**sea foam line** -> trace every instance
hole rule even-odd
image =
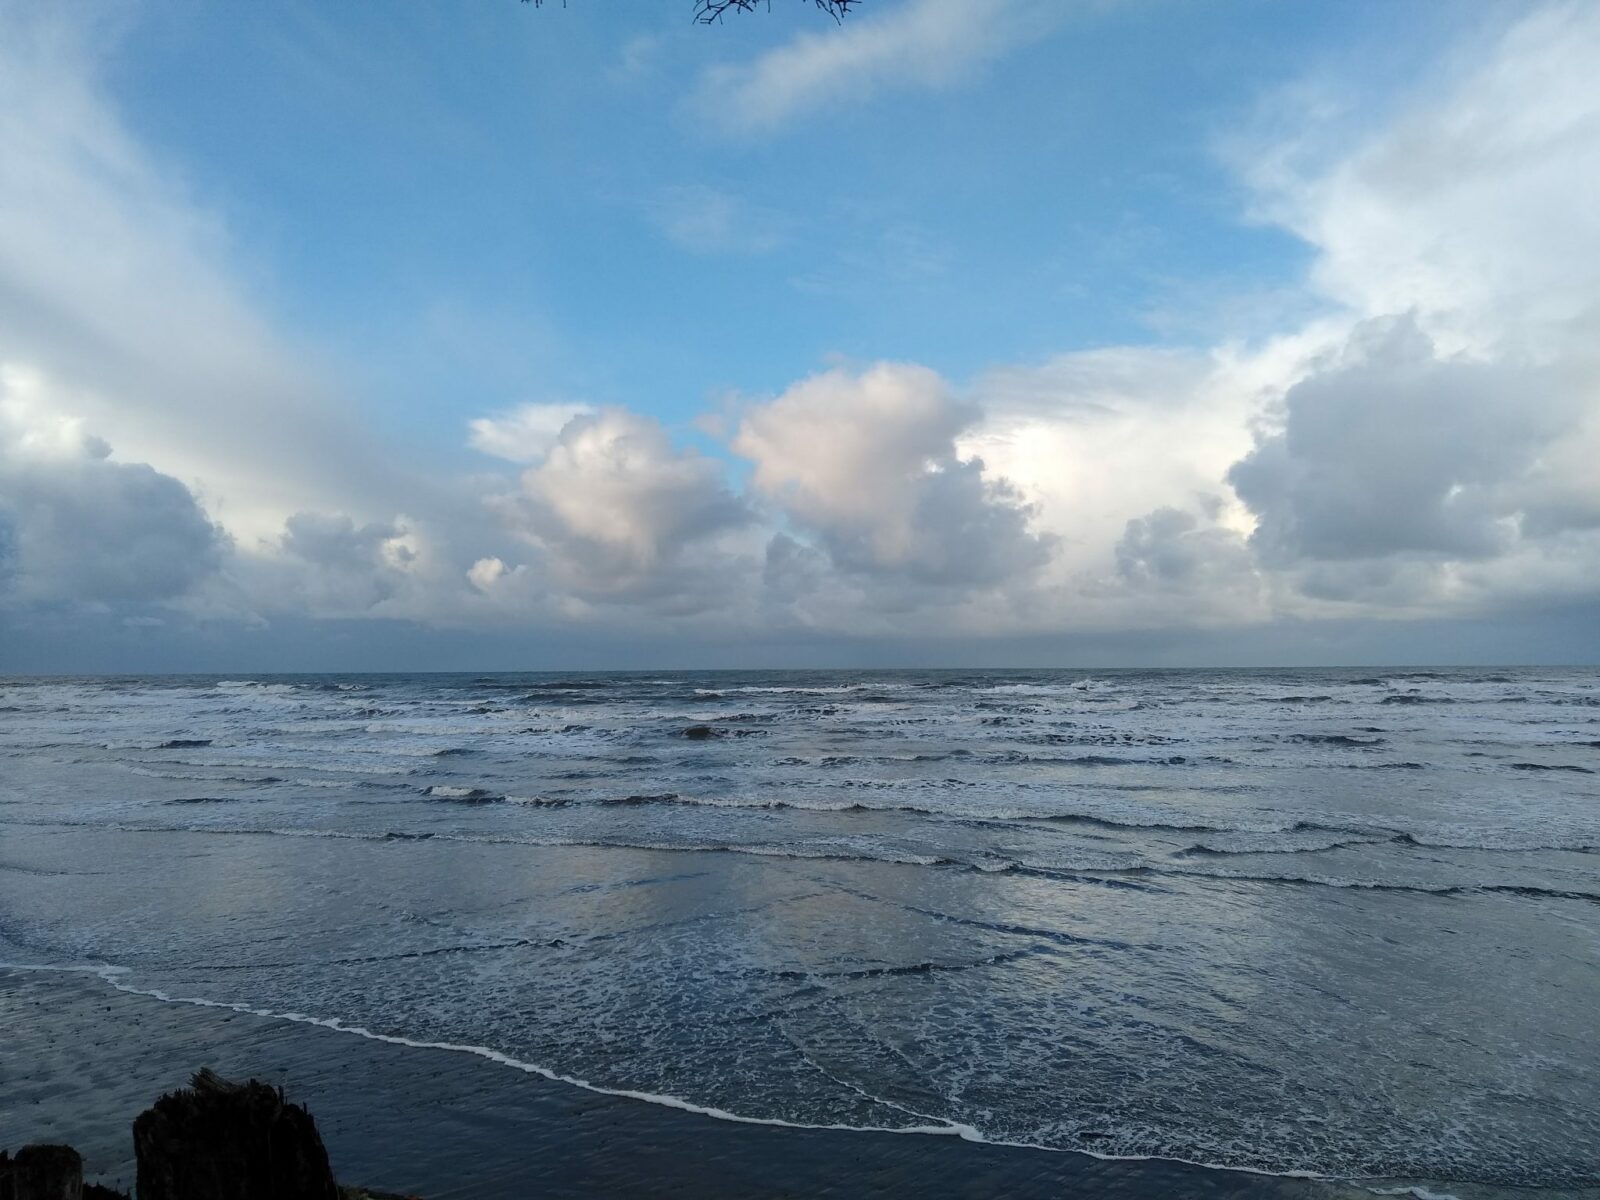
[[[943,1119],[929,1125],[885,1126],[798,1122],[738,1113],[675,1096],[599,1084],[512,1056],[495,1048],[468,1043],[429,1041],[378,1032],[334,1018],[274,1010],[242,1003],[199,997],[174,996],[160,989],[139,987],[123,980],[133,969],[113,964],[38,964],[0,960],[0,969],[39,973],[79,974],[93,976],[116,991],[166,1003],[218,1009],[261,1018],[317,1027],[390,1045],[471,1055],[498,1065],[593,1093],[670,1108],[731,1123],[818,1131],[953,1136],[969,1142],[1002,1148],[1076,1154],[1107,1162],[1167,1162],[1204,1169],[1282,1178],[1335,1182],[1341,1178],[1300,1168],[1281,1171],[1156,1154],[1119,1155],[1083,1148],[1064,1148],[988,1137],[972,1125]],[[893,1108],[901,1106],[870,1097]]]
[[[838,1124],[807,1124],[741,1114],[674,1096],[598,1084],[523,1060],[491,1047],[474,1044],[423,1040],[376,1031],[335,1018],[290,1011],[280,1011],[246,1004],[202,997],[176,996],[160,989],[139,987],[122,979],[131,973],[131,968],[109,964],[91,965],[44,964],[0,961],[0,969],[40,973],[84,974],[97,978],[118,992],[153,999],[163,1003],[219,1009],[262,1018],[318,1027],[392,1045],[473,1055],[499,1065],[594,1093],[655,1104],[730,1122],[801,1129],[951,1135],[975,1142],[987,1141],[973,1126],[952,1122],[910,1127],[856,1126]]]

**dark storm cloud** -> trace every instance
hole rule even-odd
[[[1115,551],[1118,574],[1132,585],[1185,588],[1217,582],[1220,578],[1248,574],[1253,568],[1252,556],[1238,533],[1214,526],[1211,513],[1204,517],[1185,510],[1164,507],[1129,521]]]
[[[1584,409],[1569,380],[1548,369],[1441,357],[1411,317],[1368,322],[1357,329],[1340,358],[1287,390],[1280,429],[1258,438],[1256,448],[1229,471],[1228,480],[1259,520],[1251,542],[1266,565],[1283,566],[1304,562],[1379,559],[1408,554],[1467,560],[1490,558],[1508,551],[1521,535],[1521,518],[1528,504],[1558,493],[1560,481],[1540,478],[1541,452],[1573,429]]]
[[[90,443],[79,453],[63,457],[36,457],[0,450],[0,573],[13,597],[26,602],[128,604],[178,598],[220,566],[227,541],[183,484],[145,464],[112,462],[103,443]]]

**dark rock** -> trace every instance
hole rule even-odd
[[[227,1081],[205,1068],[194,1077],[191,1088],[166,1094],[136,1119],[134,1130],[139,1200],[338,1200],[339,1194],[323,1143],[307,1110],[287,1102],[281,1090],[254,1080],[241,1084]]]
[[[718,732],[708,725],[694,725],[683,730],[683,736],[692,740],[705,740],[715,736]]]
[[[80,1200],[83,1195],[81,1156],[72,1147],[61,1145],[28,1145],[19,1150],[14,1159],[0,1152],[0,1200]]]

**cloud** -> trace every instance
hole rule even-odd
[[[1029,529],[1030,510],[1007,481],[986,475],[981,459],[958,456],[954,439],[980,416],[975,408],[957,401],[936,373],[915,365],[883,363],[856,374],[837,369],[803,380],[769,403],[748,409],[733,441],[734,450],[754,462],[753,486],[816,538],[837,568],[850,573],[899,577],[922,584],[966,586],[993,585],[1031,573],[1047,559],[1050,541]]]
[[[277,596],[277,608],[329,617],[366,616],[380,611],[404,592],[420,558],[416,534],[402,522],[375,522],[359,525],[347,515],[301,511],[287,519],[278,547],[281,586],[288,593]]]
[[[706,72],[687,107],[694,116],[728,132],[753,133],[771,130],[811,110],[862,99],[890,87],[938,88],[959,80],[1017,45],[1043,35],[1066,14],[1053,0],[1038,3],[1033,0],[908,0],[884,13],[858,16],[826,32],[805,32],[747,64],[719,66]]]
[[[1594,85],[1593,64],[1600,59],[1600,7],[1582,2],[1545,4],[1522,16],[1478,54],[1453,58],[1449,69],[1428,78],[1410,105],[1352,146],[1307,108],[1288,108],[1300,125],[1292,134],[1239,150],[1258,214],[1287,228],[1318,249],[1311,286],[1360,315],[1391,315],[1416,310],[1430,333],[1447,338],[1448,347],[1545,346],[1550,328],[1595,315],[1600,257],[1600,207],[1590,201],[1600,170],[1600,89]]]
[[[523,473],[520,494],[501,503],[502,510],[525,537],[546,552],[542,564],[555,581],[588,599],[628,601],[696,596],[695,605],[714,603],[706,572],[694,570],[694,553],[714,554],[714,539],[751,521],[750,509],[725,484],[722,466],[704,456],[674,448],[659,422],[624,410],[611,409],[570,419],[543,461]]]
[[[816,373],[739,410],[727,461],[686,450],[650,415],[577,403],[519,405],[469,422],[468,444],[489,458],[459,477],[419,450],[409,462],[355,417],[309,352],[266,320],[250,296],[225,222],[127,132],[99,85],[94,47],[44,10],[0,9],[0,360],[0,605],[180,635],[191,617],[292,627],[330,619],[523,632],[582,629],[668,646],[686,632],[796,648],[811,638],[1053,637],[1073,632],[1269,626],[1274,620],[1592,611],[1600,581],[1600,213],[1588,198],[1600,170],[1599,11],[1558,3],[1533,10],[1454,60],[1399,109],[1351,138],[1309,119],[1244,167],[1257,215],[1306,240],[1314,266],[1268,337],[1203,347],[1113,346],[996,367],[951,384],[930,366],[899,362]],[[1020,1],[910,0],[707,75],[695,102],[732,132],[758,132],[893,87],[942,87],[1046,29],[1063,8]],[[784,237],[783,220],[724,191],[690,186],[658,193],[646,213],[674,242],[698,253],[765,253]],[[888,227],[882,253],[846,255],[798,281],[820,291],[862,278],[876,289],[941,273],[944,250],[906,227]]]
[[[513,577],[517,571],[525,571],[524,567],[508,568],[505,562],[496,555],[478,559],[469,569],[467,575],[469,581],[479,592],[490,593],[498,586],[502,586],[504,581]]]
[[[1457,54],[1393,115],[1362,136],[1329,140],[1326,125],[1310,119],[1298,134],[1259,151],[1245,176],[1257,191],[1257,212],[1305,238],[1317,250],[1307,287],[1342,306],[1349,329],[1285,378],[1282,400],[1268,404],[1251,448],[1226,475],[1257,521],[1250,545],[1284,588],[1284,598],[1360,606],[1373,613],[1504,611],[1545,603],[1540,597],[1593,597],[1600,575],[1600,408],[1600,211],[1585,199],[1600,171],[1600,102],[1590,67],[1600,53],[1600,11],[1590,5],[1554,2],[1526,11],[1468,52]]]
[[[798,541],[788,534],[780,532],[772,536],[765,551],[762,576],[763,589],[768,597],[781,603],[794,601],[823,589],[828,582],[829,564],[822,553]]]
[[[372,431],[359,427],[349,407],[314,367],[311,354],[273,328],[239,280],[248,266],[221,216],[202,202],[180,172],[147,151],[125,126],[99,83],[104,58],[117,43],[116,16],[93,9],[0,4],[0,213],[0,359],[40,371],[72,394],[74,411],[126,456],[189,482],[217,520],[243,541],[271,535],[288,515],[307,506],[381,514],[418,492],[418,476]]]
[[[1109,627],[1165,629],[1234,627],[1265,623],[1274,615],[1271,579],[1262,571],[1243,534],[1223,521],[1228,506],[1220,496],[1200,495],[1189,508],[1164,506],[1128,520],[1114,550],[1116,578],[1085,590],[1086,607],[1103,622],[1107,606],[1115,610]]]
[[[655,67],[662,52],[662,36],[654,34],[640,34],[628,38],[620,47],[613,65],[607,74],[614,80],[620,82],[634,81],[649,74]]]
[[[116,461],[107,442],[87,432],[78,420],[59,416],[46,405],[48,387],[36,377],[0,367],[0,602],[28,605],[126,605],[170,601],[182,596],[220,568],[227,541],[182,483],[146,464]]]
[[[592,414],[595,410],[588,404],[527,404],[498,415],[474,419],[469,424],[469,444],[481,453],[516,463],[534,463],[543,460],[557,442],[563,428],[576,417]]]
[[[1502,553],[1518,538],[1521,512],[1537,485],[1545,448],[1575,430],[1586,398],[1548,368],[1438,357],[1432,341],[1408,318],[1369,321],[1358,328],[1339,359],[1291,387],[1284,398],[1281,427],[1261,437],[1253,451],[1229,470],[1229,480],[1260,521],[1250,540],[1268,563],[1389,557],[1409,553],[1450,558],[1483,558]]]
[[[1115,551],[1118,573],[1135,585],[1189,590],[1212,585],[1253,571],[1254,564],[1244,540],[1237,532],[1216,526],[1206,516],[1214,517],[1221,507],[1216,501],[1205,516],[1173,507],[1163,507],[1129,521]]]
[[[1295,345],[1277,345],[1246,355],[1225,348],[1207,354],[1147,347],[1117,347],[1063,355],[1039,364],[1007,367],[980,375],[970,390],[983,407],[984,418],[963,434],[960,448],[981,457],[1023,491],[1037,508],[1038,523],[1058,536],[1054,575],[1058,580],[1103,573],[1114,568],[1116,546],[1132,517],[1160,508],[1191,509],[1197,496],[1223,492],[1222,475],[1249,447],[1248,416],[1276,393],[1277,381],[1302,353]],[[1226,503],[1219,520],[1235,519]]]
[[[664,189],[646,208],[648,216],[667,238],[684,249],[701,254],[765,254],[784,242],[784,219],[773,211],[754,205],[730,193],[704,185],[687,185]]]

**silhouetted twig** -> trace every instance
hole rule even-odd
[[[748,12],[763,5],[770,10],[772,0],[696,0],[694,20],[699,23],[708,24],[721,21],[728,11]],[[815,7],[827,13],[837,21],[858,4],[861,0],[813,0]]]
[[[771,8],[771,0],[695,0],[693,20],[697,23],[708,24],[720,22],[729,11],[748,12],[760,7]],[[862,0],[811,0],[815,7],[831,16],[838,21],[859,4]],[[531,2],[535,7],[542,7],[546,0],[522,0],[523,4]],[[567,7],[567,0],[562,0],[562,7]]]

